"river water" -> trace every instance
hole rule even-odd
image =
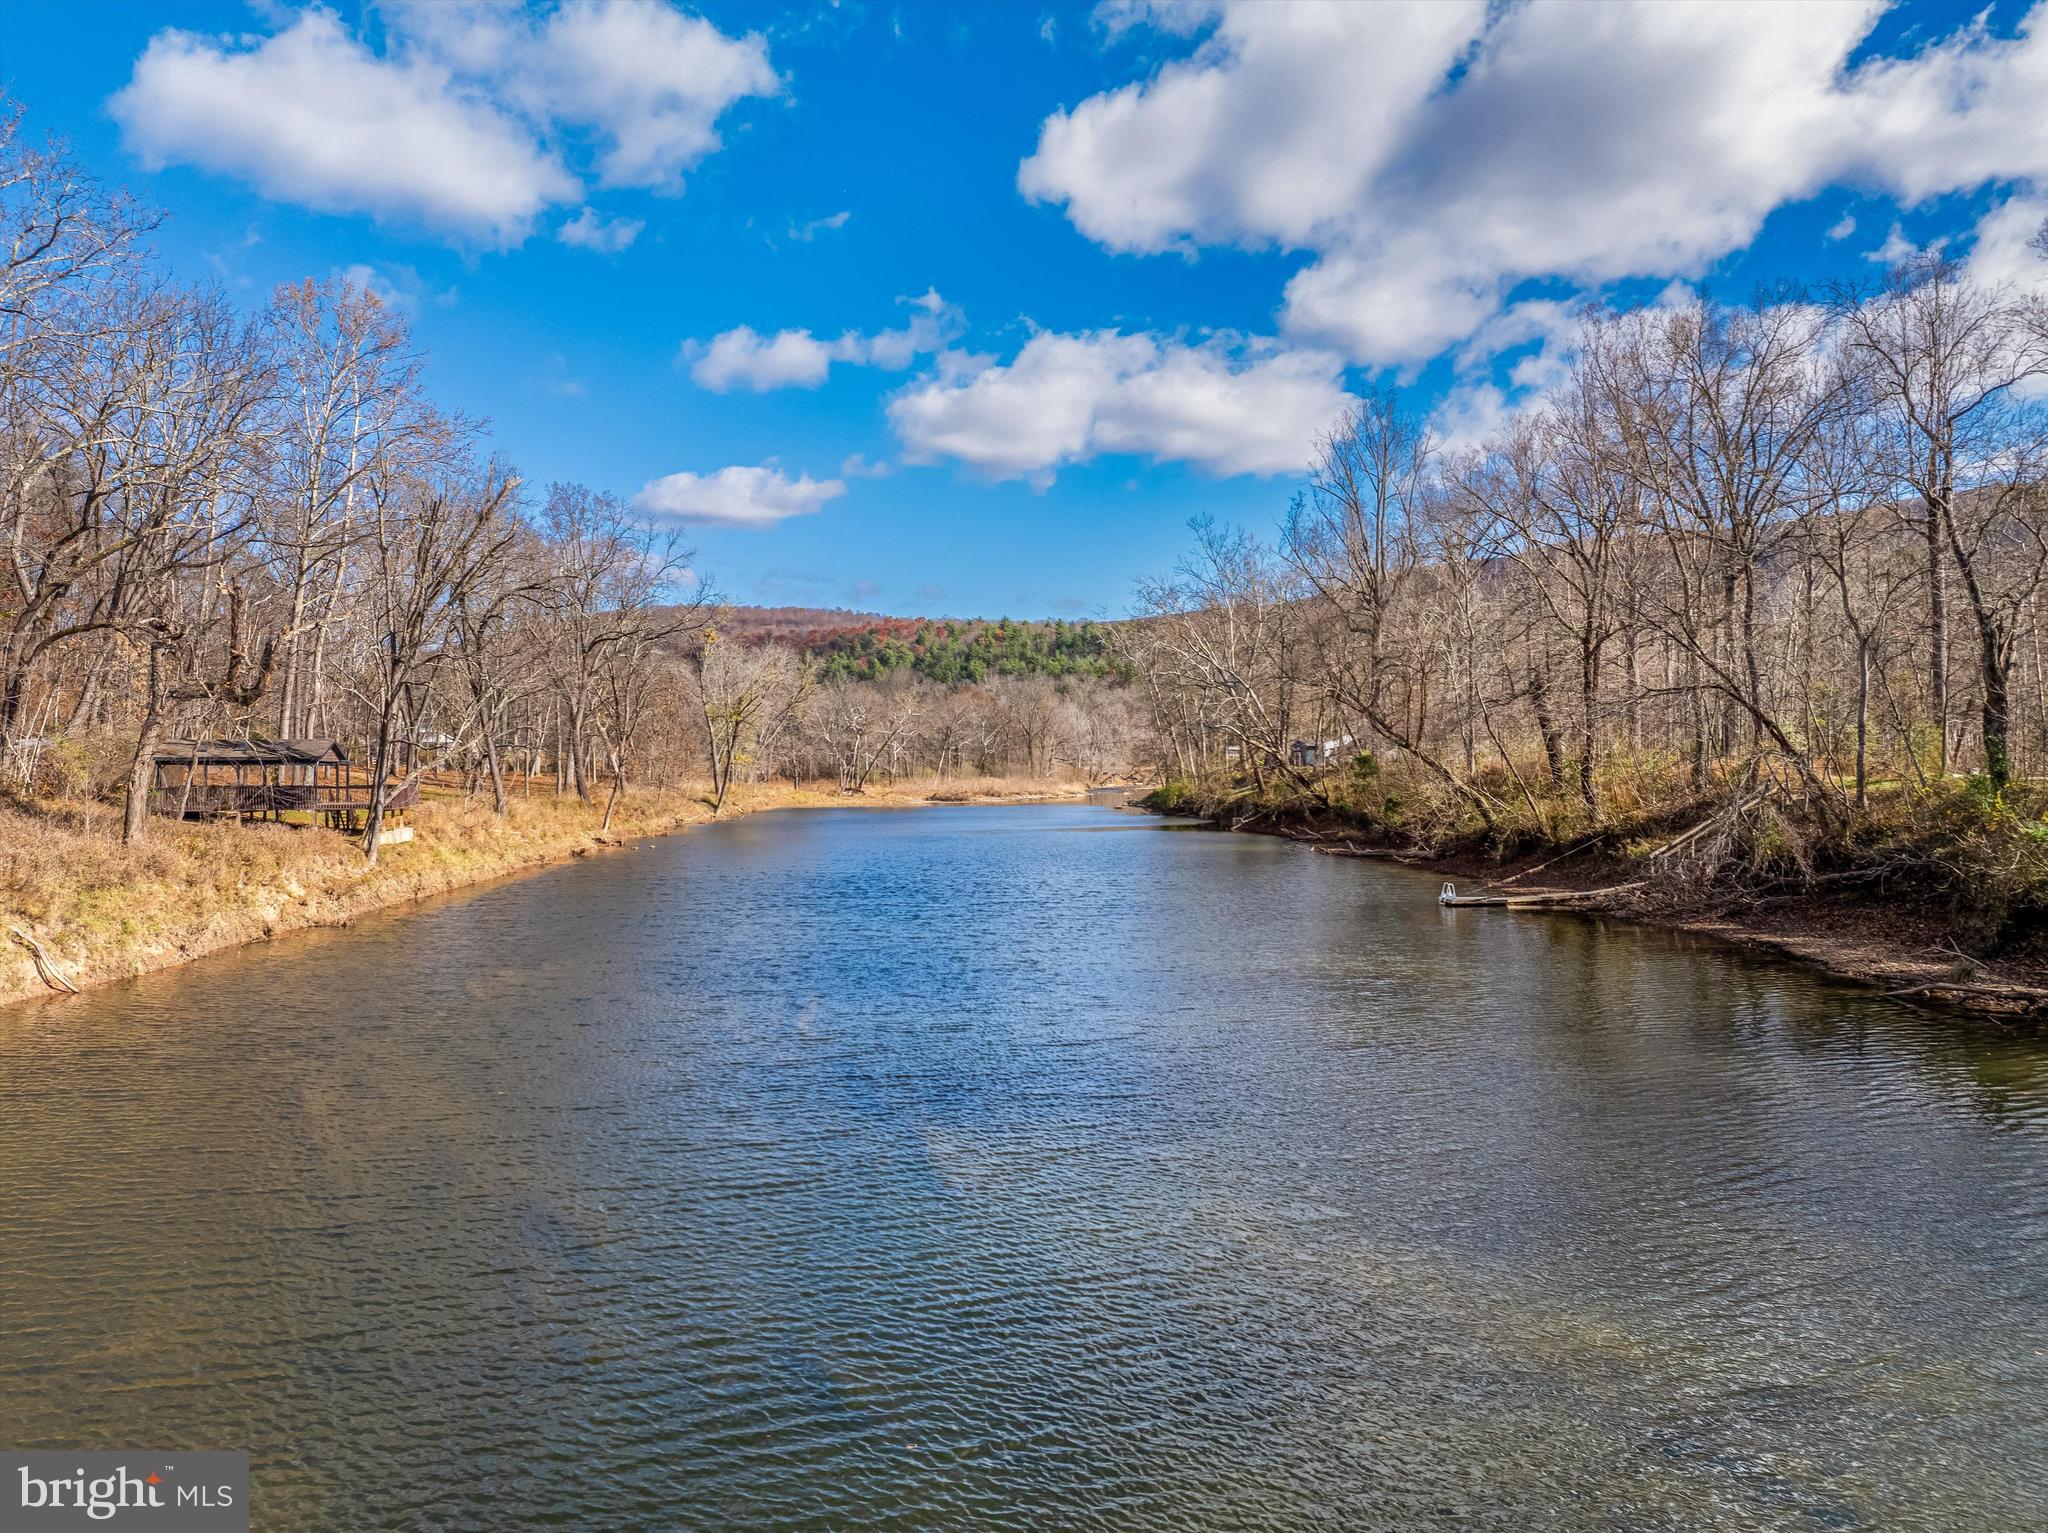
[[[1691,939],[1515,912],[1438,909],[1433,879],[1089,805],[765,814],[64,1002],[0,1011],[0,1444],[73,1448],[248,1448],[258,1529],[2014,1529],[2048,1524],[2048,1046],[1896,1005]]]

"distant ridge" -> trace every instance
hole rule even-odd
[[[771,638],[802,645],[811,637],[861,631],[884,625],[940,620],[898,617],[883,613],[837,608],[733,605],[720,608],[715,625],[725,633],[752,640]]]
[[[721,609],[712,624],[720,634],[746,644],[783,643],[814,657],[824,679],[877,679],[898,672],[911,672],[944,684],[978,683],[1000,676],[1088,676],[1128,680],[1126,665],[1110,651],[1108,624],[1092,621],[904,617],[834,608],[733,606]]]

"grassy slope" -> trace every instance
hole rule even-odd
[[[351,841],[327,831],[279,826],[152,822],[150,840],[135,849],[120,845],[118,807],[0,805],[0,1005],[49,992],[8,927],[21,926],[40,942],[67,978],[84,989],[293,930],[343,924],[359,914],[594,851],[599,810],[550,795],[513,798],[509,818],[497,821],[486,802],[451,797],[425,800],[414,815],[415,841],[385,848],[372,869]],[[779,808],[960,802],[1077,795],[1076,785],[975,779],[942,786],[906,783],[848,799],[827,786],[792,789],[785,783],[735,787],[726,816]],[[611,832],[618,841],[655,835],[707,822],[713,817],[704,799],[689,791],[634,790],[621,801]]]

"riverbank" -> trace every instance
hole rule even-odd
[[[715,818],[702,791],[641,789],[623,797],[608,835],[600,836],[601,807],[547,794],[515,795],[503,820],[483,801],[455,795],[425,797],[411,818],[415,839],[383,849],[375,866],[367,865],[352,839],[307,827],[154,822],[143,846],[120,845],[118,806],[0,804],[0,1006],[53,993],[16,928],[40,946],[57,974],[82,990],[165,968],[295,930],[345,925],[360,915],[708,823]],[[828,784],[793,787],[785,782],[735,786],[721,818],[783,808],[898,807],[1079,798],[1086,792],[1079,784],[1013,779],[967,779],[939,785],[905,782],[846,797]]]
[[[1302,805],[1262,805],[1252,811],[1196,793],[1168,805],[1148,800],[1145,807],[1209,820],[1222,828],[1303,841],[1325,855],[1396,862],[1438,875],[1464,895],[1504,896],[1554,914],[1613,919],[1712,937],[1791,960],[1889,995],[2030,1028],[2048,1025],[2048,958],[2034,940],[2014,940],[2007,919],[1987,926],[1982,908],[1963,908],[1923,895],[1904,874],[1888,885],[1880,858],[1755,888],[1683,876],[1651,854],[1669,845],[1669,825],[1634,836],[1626,825],[1570,843],[1523,836],[1514,851],[1504,854],[1474,834],[1423,845],[1346,816]]]

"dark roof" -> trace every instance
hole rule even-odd
[[[220,740],[184,741],[172,740],[162,741],[153,757],[155,764],[242,765],[307,765],[317,763],[345,763],[349,758],[338,741],[324,738],[306,738],[276,741]]]

